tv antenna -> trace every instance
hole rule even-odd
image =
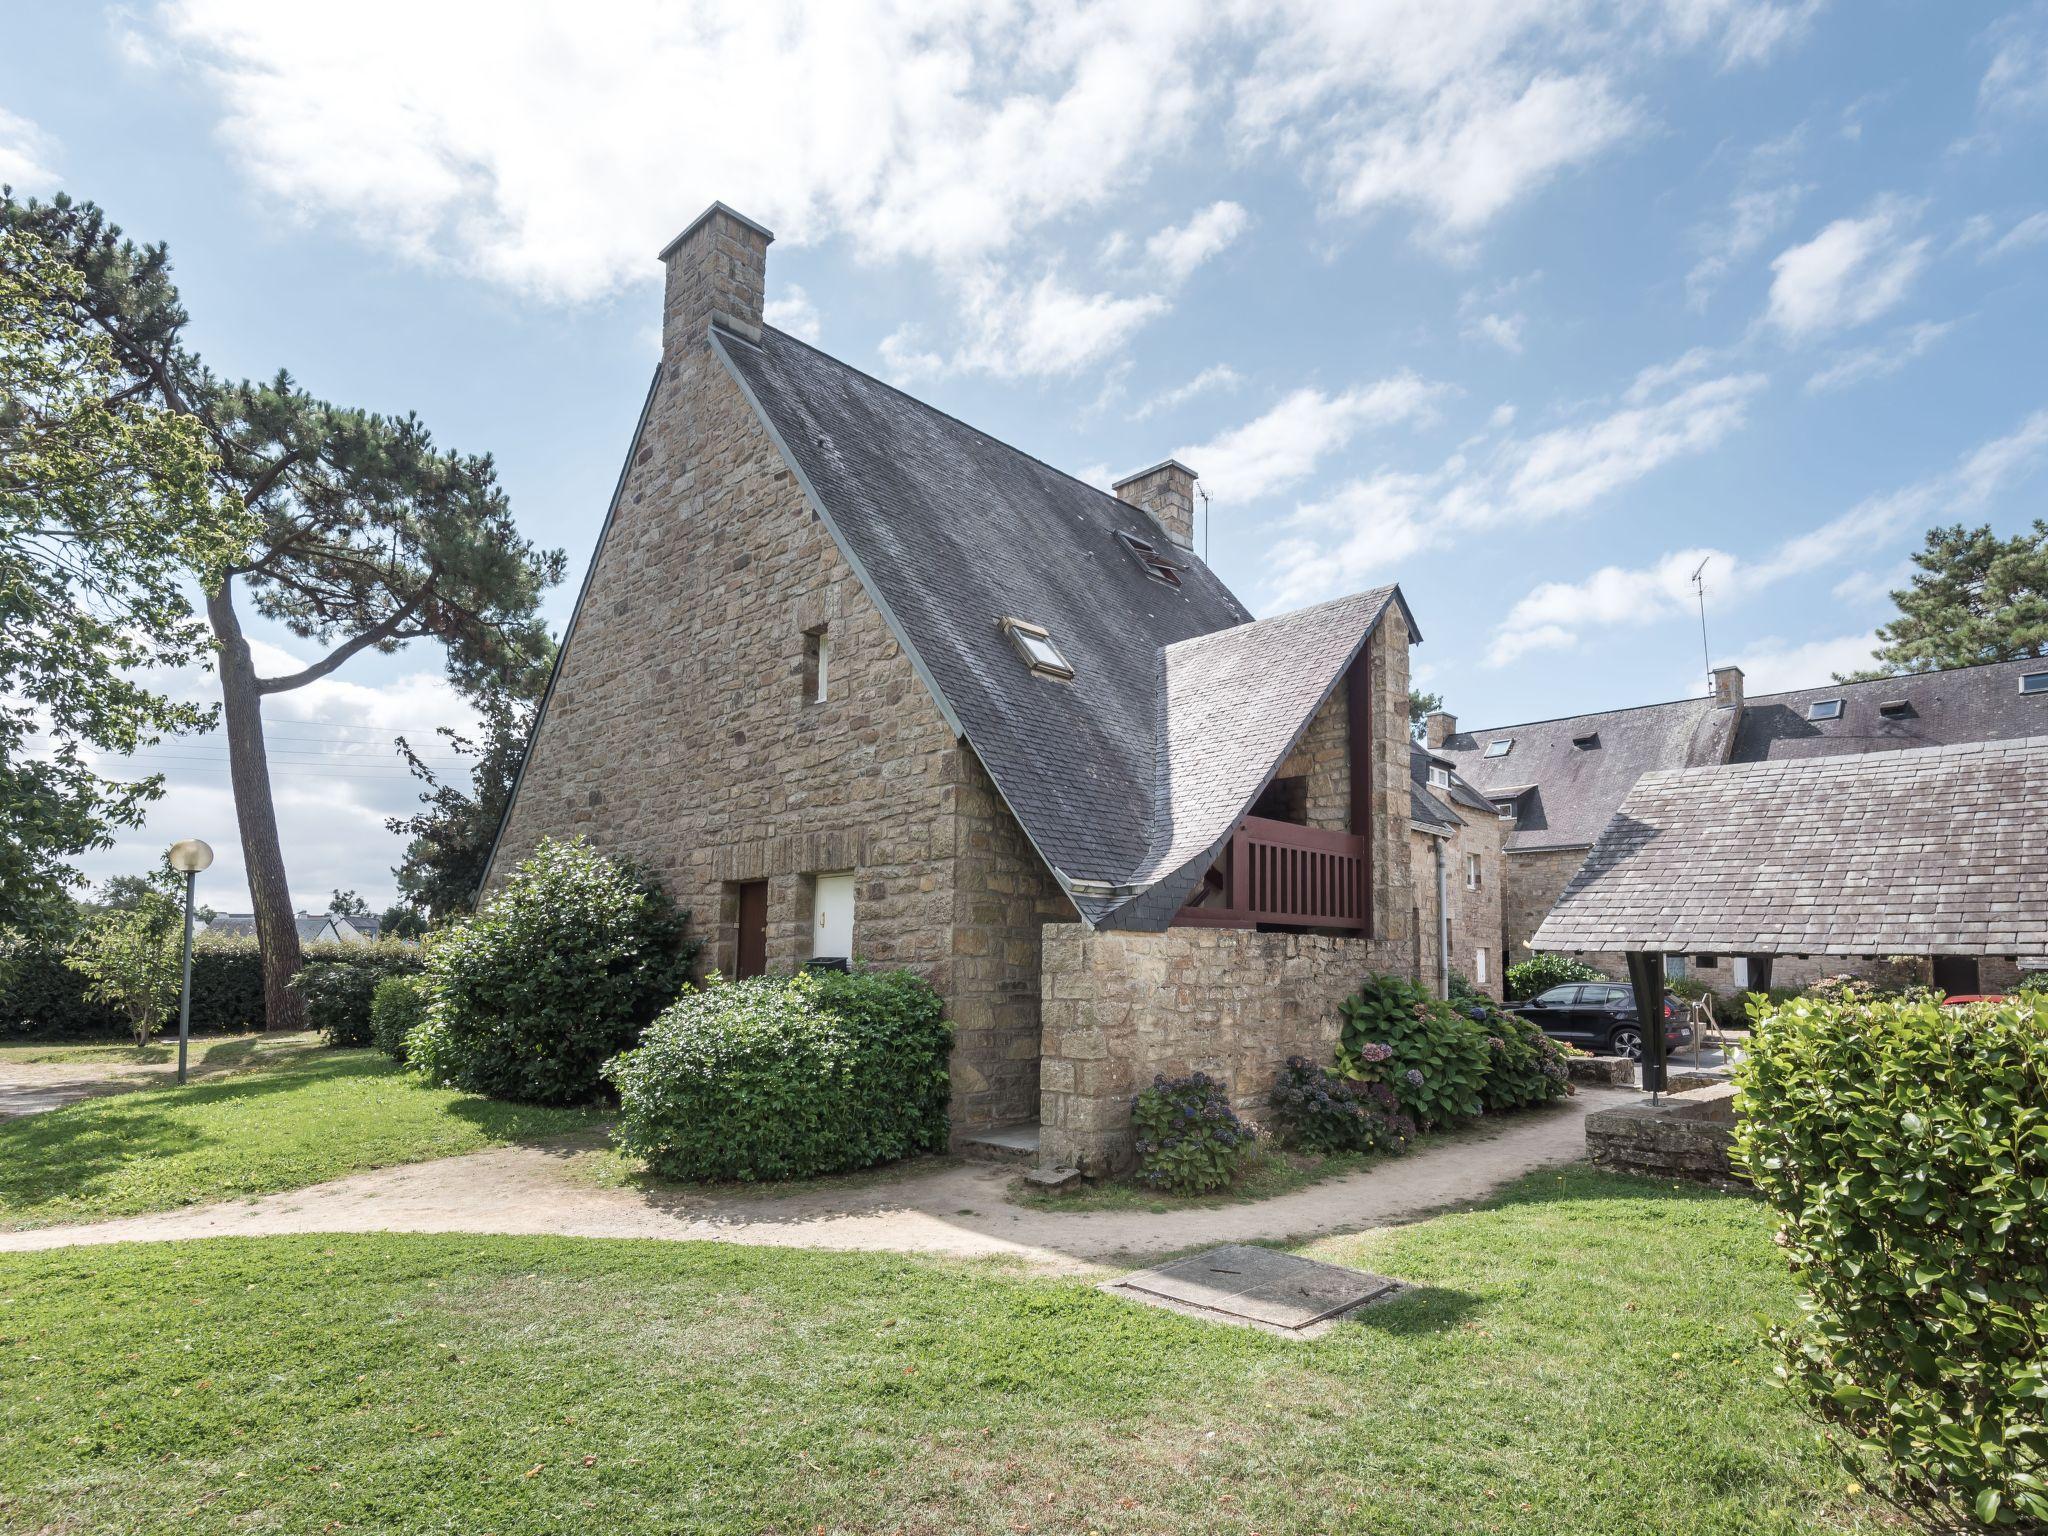
[[[1712,668],[1704,603],[1704,588],[1703,573],[1712,557],[1708,556],[1703,558],[1692,574],[1690,580],[1695,589],[1700,617],[1703,662],[1710,687],[1712,683]]]
[[[1208,563],[1209,555],[1209,540],[1211,517],[1210,495],[1197,481],[1196,489],[1201,498],[1203,506],[1202,555],[1204,563]]]

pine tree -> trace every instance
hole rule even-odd
[[[1988,525],[1970,529],[1959,524],[1929,529],[1924,549],[1913,557],[1919,569],[1908,588],[1892,592],[1900,617],[1878,628],[1877,669],[1837,678],[1850,681],[2004,661],[2048,657],[2048,521],[2036,519],[2031,530],[2001,540]]]

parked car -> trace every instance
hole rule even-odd
[[[1625,984],[1596,982],[1560,984],[1524,1001],[1507,1005],[1509,1010],[1533,1022],[1549,1036],[1595,1052],[1635,1059],[1643,1057],[1644,1034],[1638,1018],[1633,988]],[[1690,1038],[1688,1026],[1668,995],[1663,1002],[1666,1055],[1679,1050]]]

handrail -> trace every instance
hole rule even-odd
[[[1238,826],[1211,873],[1196,899],[1221,891],[1226,897],[1221,904],[1184,907],[1175,919],[1176,924],[1248,928],[1259,924],[1362,931],[1367,925],[1369,908],[1370,846],[1366,837],[1258,817],[1246,817]]]

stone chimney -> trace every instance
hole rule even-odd
[[[1744,673],[1739,666],[1729,665],[1712,669],[1713,696],[1716,707],[1740,710],[1744,701]]]
[[[1442,748],[1449,737],[1456,733],[1457,720],[1455,715],[1438,709],[1427,714],[1424,719],[1425,736],[1424,745],[1434,751]]]
[[[712,324],[756,344],[760,339],[764,298],[766,251],[774,237],[771,231],[715,201],[659,254],[667,269],[662,338],[664,358],[675,359],[682,348],[702,346]]]
[[[1169,460],[1116,482],[1113,489],[1118,498],[1147,511],[1176,546],[1192,551],[1194,540],[1194,500],[1195,472],[1174,460]]]

